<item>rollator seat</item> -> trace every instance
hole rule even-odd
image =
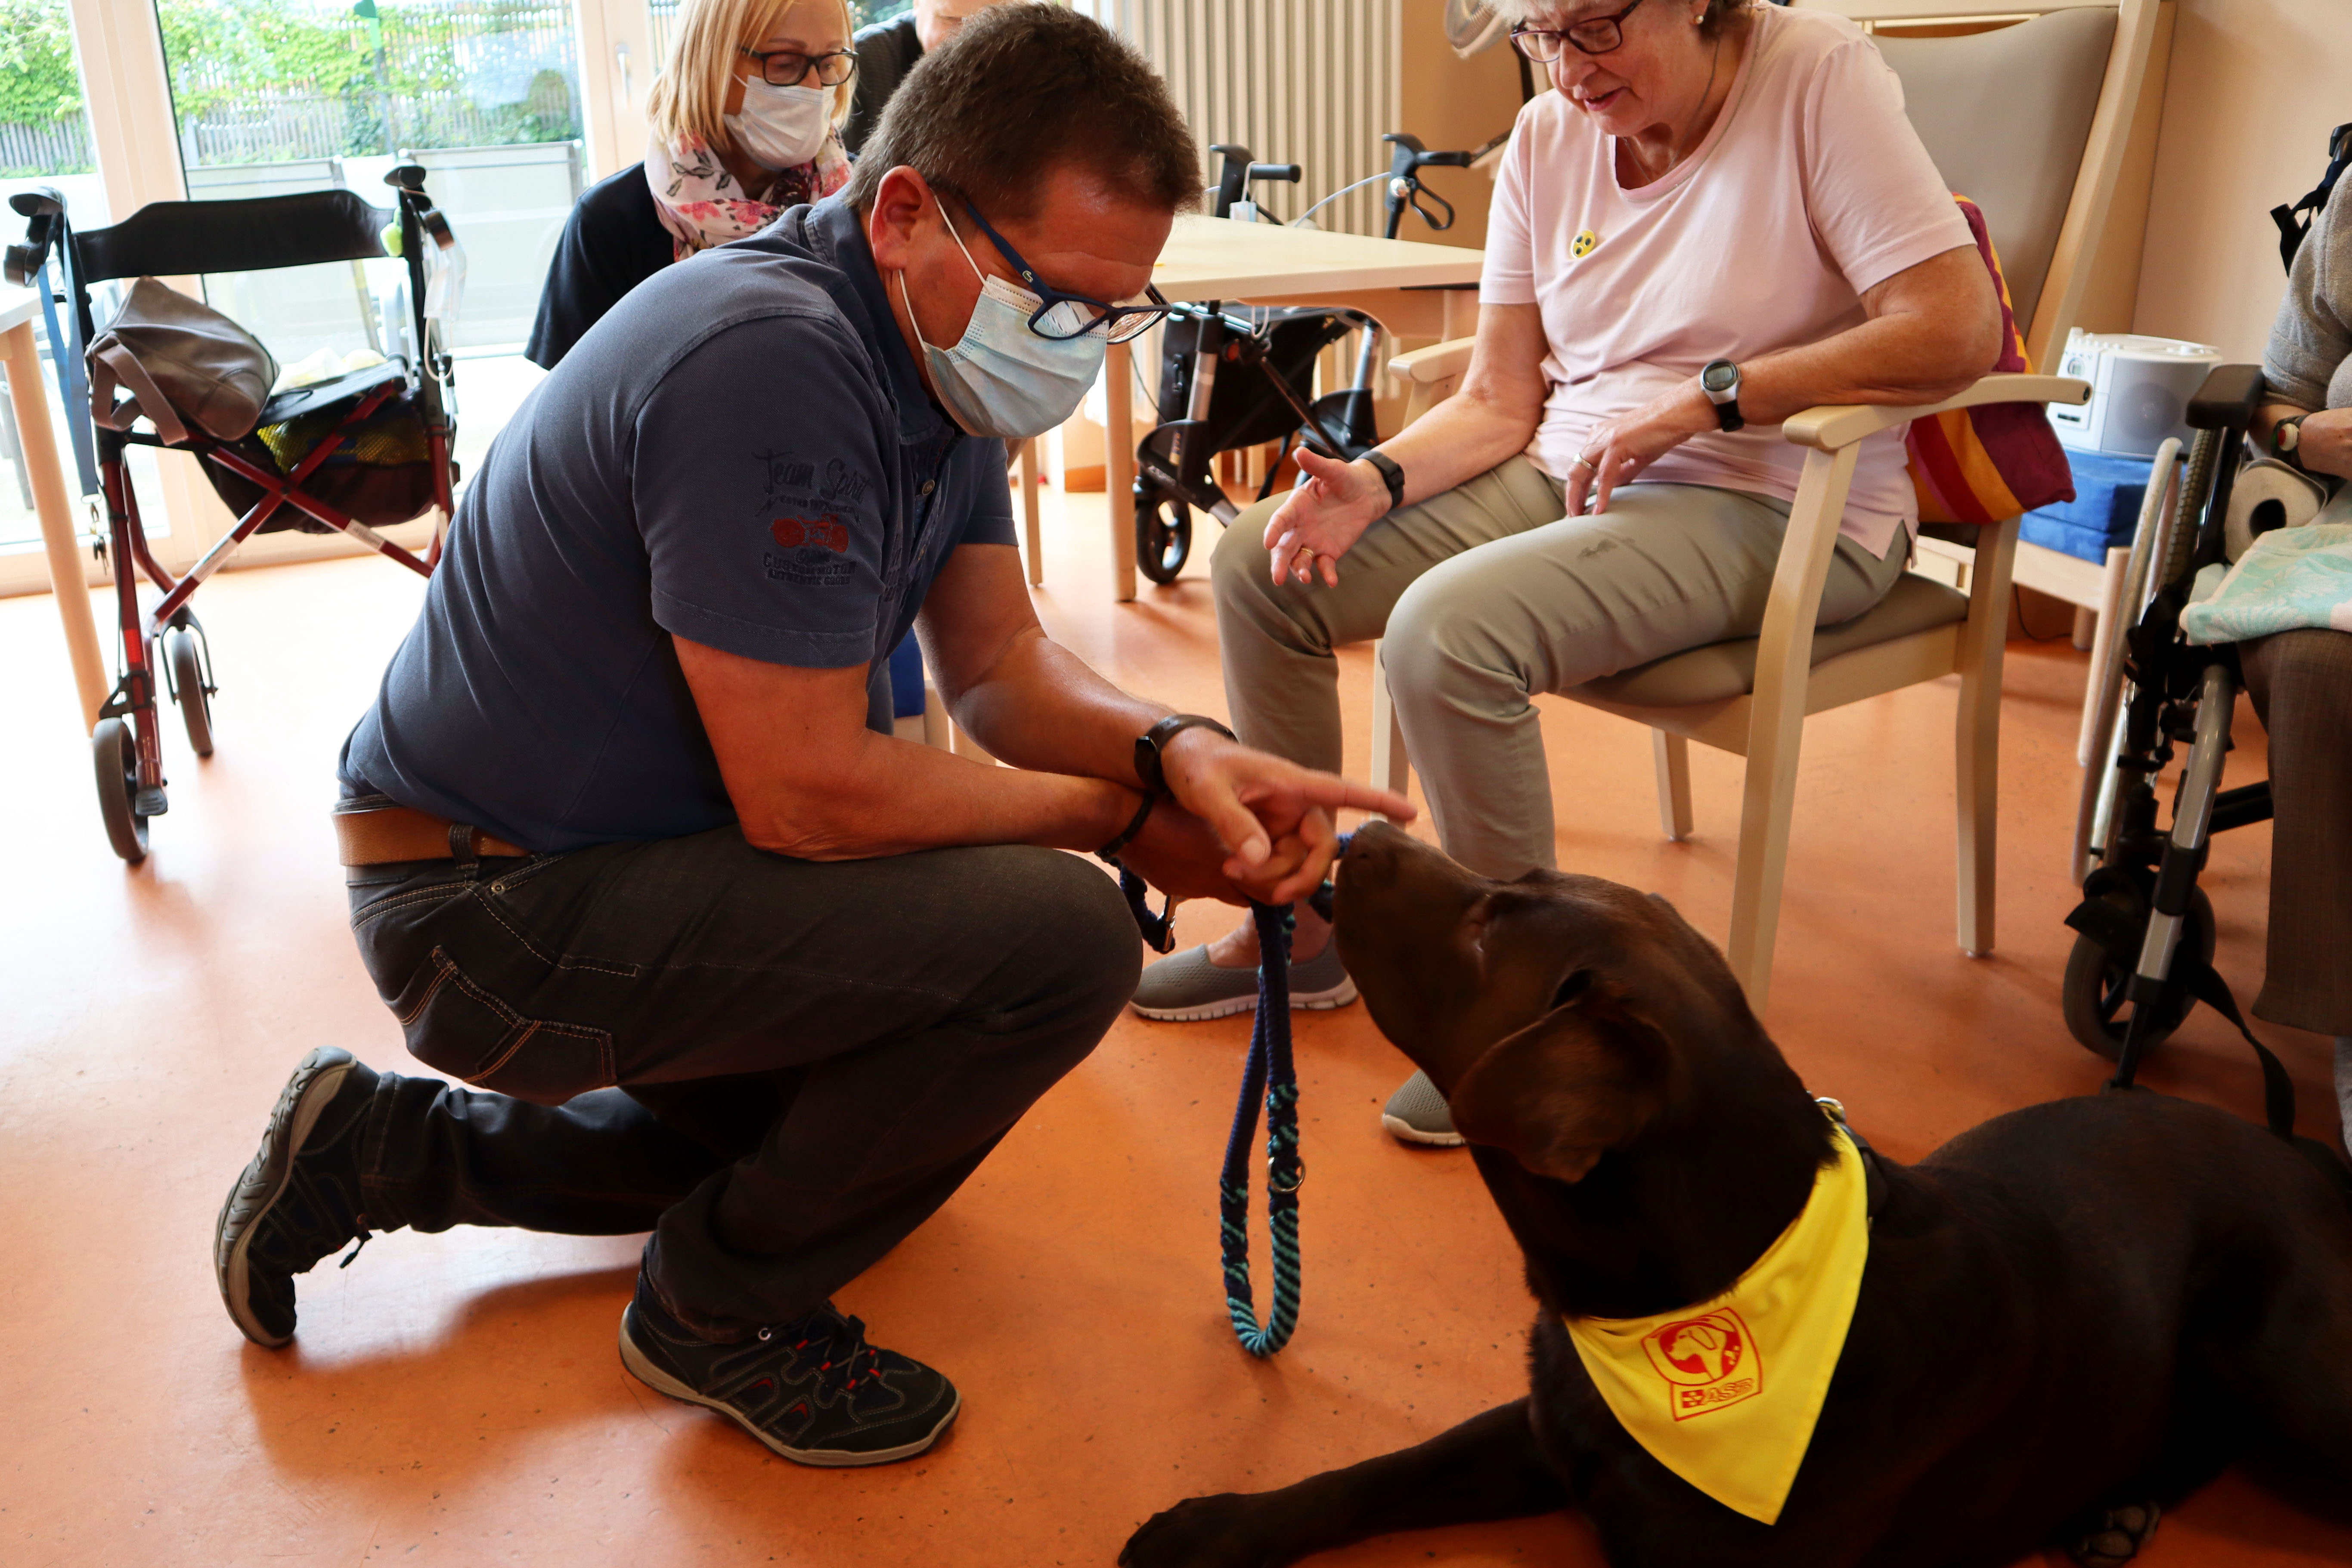
[[[1688,649],[1586,684],[1576,690],[1606,702],[1649,707],[1685,707],[1749,696],[1754,689],[1759,638],[1743,638]],[[1906,571],[1880,603],[1856,618],[1815,631],[1811,661],[1815,668],[1843,654],[1895,641],[1929,629],[1965,623],[1969,609],[1969,596],[1952,588]]]
[[[396,358],[373,366],[350,372],[324,381],[276,393],[267,401],[257,422],[257,427],[276,426],[363,395],[387,382],[405,385],[407,374],[404,363]]]

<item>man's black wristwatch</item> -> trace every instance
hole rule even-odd
[[[1743,380],[1738,364],[1727,359],[1719,359],[1706,363],[1700,374],[1700,384],[1703,391],[1715,408],[1720,427],[1725,432],[1737,432],[1744,427],[1746,420],[1737,402]]]
[[[1141,830],[1159,799],[1171,793],[1167,785],[1162,758],[1165,748],[1184,730],[1196,727],[1209,728],[1231,741],[1236,738],[1229,728],[1213,719],[1195,714],[1170,714],[1158,721],[1135,742],[1134,766],[1145,796],[1135,816],[1119,835],[1095,853],[1103,860],[1113,861]]]
[[[1381,476],[1388,490],[1391,510],[1402,505],[1405,480],[1402,467],[1382,452],[1376,449],[1365,453],[1363,459],[1372,465]]]

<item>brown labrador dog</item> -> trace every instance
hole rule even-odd
[[[1811,1443],[1777,1524],[1759,1524],[1682,1481],[1631,1438],[1605,1405],[1560,1324],[1561,1314],[1638,1318],[1707,1300],[1727,1289],[1800,1213],[1832,1148],[1824,1115],[1759,1024],[1720,955],[1663,900],[1593,878],[1538,872],[1510,884],[1479,879],[1393,828],[1360,831],[1338,871],[1338,942],[1376,1023],[1446,1094],[1483,1178],[1522,1249],[1538,1310],[1531,1336],[1531,1393],[1417,1447],[1265,1493],[1191,1499],[1147,1521],[1118,1559],[1129,1568],[1265,1568],[1379,1533],[1580,1508],[1614,1565],[2006,1564],[2053,1542],[2108,1563],[2129,1557],[2164,1504],[2250,1448],[2283,1449],[2336,1485],[2352,1485],[2352,1203],[2313,1162],[2337,1163],[2211,1108],[2144,1091],[2061,1100],[1995,1118],[1908,1168],[1874,1156],[1873,1222],[1860,1297]]]

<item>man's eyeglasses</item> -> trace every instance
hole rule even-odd
[[[1541,29],[1514,25],[1509,36],[1515,47],[1532,63],[1553,64],[1563,57],[1567,44],[1590,56],[1612,52],[1622,44],[1622,24],[1643,1],[1636,0],[1617,13],[1579,22],[1564,29]]]
[[[763,52],[739,47],[739,53],[761,62],[762,78],[770,86],[793,87],[801,85],[813,69],[820,84],[830,88],[846,83],[855,73],[856,59],[855,50],[838,50],[814,56],[793,50]]]
[[[1145,288],[1145,303],[1109,303],[1057,289],[1041,279],[1013,247],[967,199],[966,211],[1041,303],[1027,323],[1031,331],[1048,340],[1068,340],[1100,331],[1111,342],[1128,342],[1164,319],[1170,306],[1152,285]]]

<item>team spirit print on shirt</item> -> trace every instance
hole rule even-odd
[[[837,587],[851,584],[856,567],[850,553],[850,523],[842,514],[857,507],[870,488],[870,479],[835,458],[821,464],[794,452],[772,451],[756,455],[764,470],[763,490],[759,508],[776,549],[761,551],[761,566],[769,580],[802,586]]]

